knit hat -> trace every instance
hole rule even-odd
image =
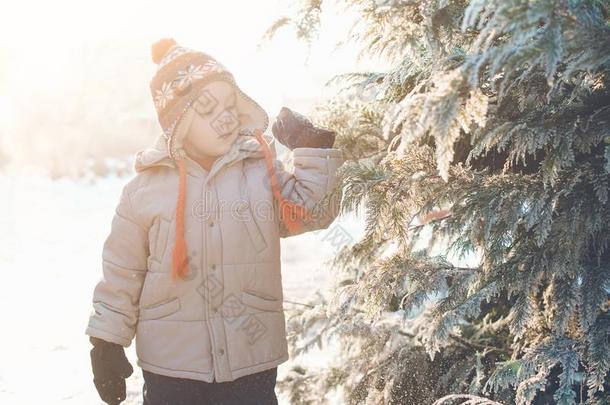
[[[186,276],[189,268],[186,243],[184,236],[184,210],[186,190],[186,170],[184,158],[186,154],[183,148],[183,141],[189,128],[194,112],[193,103],[203,95],[202,88],[209,83],[216,80],[224,80],[233,86],[237,95],[235,105],[240,117],[227,114],[228,125],[237,127],[239,132],[250,131],[258,141],[265,157],[273,195],[279,204],[282,220],[289,231],[295,231],[302,226],[302,220],[311,218],[311,214],[303,207],[282,197],[275,175],[273,163],[273,154],[263,136],[269,124],[269,117],[262,107],[243,92],[236,83],[233,76],[226,67],[208,54],[178,45],[173,38],[164,38],[151,45],[152,61],[159,66],[150,84],[150,88],[159,121],[163,131],[169,156],[176,162],[179,170],[179,186],[176,213],[176,235],[172,261],[172,279]]]

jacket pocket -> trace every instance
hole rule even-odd
[[[172,221],[167,219],[163,217],[159,217],[159,222],[157,235],[155,239],[154,256],[159,262],[163,263],[164,256],[166,251],[169,235],[171,231],[171,227]]]
[[[148,320],[159,319],[170,315],[180,310],[180,301],[178,297],[174,297],[167,300],[140,308],[139,320]]]
[[[156,249],[158,236],[159,234],[159,230],[160,218],[156,218],[153,222],[149,230],[149,246],[150,256],[151,256],[156,259]]]
[[[258,253],[262,252],[267,246],[267,244],[263,234],[259,226],[255,220],[250,203],[247,201],[242,200],[237,208],[237,212],[239,220],[243,222],[247,230],[248,235],[255,249]]]
[[[265,311],[282,311],[282,304],[281,300],[276,298],[264,295],[262,293],[244,290],[242,293],[242,301],[245,305]]]

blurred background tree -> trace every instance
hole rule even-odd
[[[289,391],[294,404],[320,404],[340,391],[347,403],[425,404],[429,403],[512,404],[608,404],[609,372],[610,210],[608,199],[610,168],[610,33],[608,0],[426,0],[336,1],[359,14],[346,40],[360,44],[362,57],[382,57],[392,62],[394,68],[383,72],[350,72],[336,76],[329,83],[342,85],[337,97],[316,109],[315,122],[338,131],[337,145],[350,159],[342,168],[343,187],[342,212],[365,210],[366,233],[360,241],[344,247],[332,262],[336,283],[333,298],[313,300],[288,319],[292,355],[304,354],[312,348],[339,347],[336,361],[323,371],[297,366],[277,385]],[[266,32],[269,40],[283,27],[291,27],[306,44],[315,41],[323,11],[322,0],[307,0],[299,14],[280,18]]]

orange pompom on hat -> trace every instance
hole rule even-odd
[[[233,85],[237,93],[236,108],[241,112],[239,123],[240,131],[248,130],[253,133],[260,145],[265,157],[273,194],[279,205],[281,219],[289,231],[294,231],[302,226],[302,220],[311,218],[311,214],[303,207],[282,197],[278,186],[273,164],[273,154],[263,136],[269,124],[269,117],[262,107],[243,92],[236,83],[232,74],[220,63],[209,54],[181,46],[172,38],[164,38],[151,45],[152,61],[159,66],[150,84],[150,90],[167,145],[168,154],[176,163],[179,170],[179,186],[176,213],[176,235],[172,261],[172,278],[186,277],[189,267],[186,242],[184,235],[184,210],[186,191],[186,179],[185,154],[180,137],[184,135],[176,133],[181,120],[186,114],[196,99],[200,97],[202,88],[209,83],[216,80],[224,80]]]

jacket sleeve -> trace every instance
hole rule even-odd
[[[344,163],[345,159],[342,150],[335,148],[296,147],[292,151],[292,169],[287,171],[282,161],[276,160],[275,162],[278,184],[284,198],[300,204],[313,214],[313,219],[305,222],[302,227],[292,233],[287,230],[283,222],[279,218],[280,237],[286,237],[298,235],[303,233],[327,228],[333,222],[340,212],[340,204],[342,196],[342,190],[338,183],[337,169]],[[280,211],[276,209],[276,216]]]
[[[102,254],[102,265],[103,275],[95,287],[93,294],[93,307],[85,333],[90,336],[96,337],[128,347],[134,337],[138,316],[139,297],[147,269],[147,259],[149,255],[148,232],[137,219],[131,203],[134,182],[133,180],[123,188],[120,199],[113,218],[110,232],[105,241]]]

